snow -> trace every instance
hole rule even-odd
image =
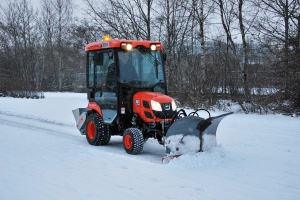
[[[107,146],[91,146],[76,128],[72,110],[80,107],[84,108],[87,104],[86,94],[70,93],[45,93],[45,99],[21,99],[5,97],[0,97],[0,199],[300,199],[300,118],[295,118],[278,115],[261,115],[236,113],[226,117],[221,122],[217,131],[217,147],[202,153],[190,153],[172,160],[166,164],[161,164],[161,159],[165,154],[164,147],[158,144],[156,140],[150,139],[146,142],[142,153],[138,155],[130,155],[125,152],[122,145],[122,137],[116,135]],[[212,112],[212,116],[216,116],[225,112]],[[202,117],[207,117],[204,111]]]
[[[199,150],[200,144],[200,142],[199,137],[197,137],[193,135],[186,135],[184,136],[181,134],[177,135],[172,135],[166,138],[166,149],[167,147],[170,151],[170,154],[177,153],[174,155],[178,155],[185,154],[191,152],[195,152]]]

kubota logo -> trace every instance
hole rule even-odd
[[[165,110],[170,110],[170,104],[165,104],[164,107]]]

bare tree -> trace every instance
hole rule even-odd
[[[194,18],[195,18],[197,23],[197,27],[199,27],[199,37],[200,41],[201,55],[200,74],[199,78],[200,78],[204,81],[202,81],[203,83],[206,79],[206,75],[205,70],[206,72],[205,59],[206,52],[205,49],[205,32],[204,34],[205,26],[205,22],[207,22],[208,17],[214,10],[214,5],[213,1],[197,0],[192,0],[192,6],[191,6],[193,10],[190,12],[193,12]]]
[[[248,55],[249,51],[248,48],[248,44],[246,40],[246,32],[244,22],[243,12],[243,8],[245,0],[239,0],[238,3],[238,17],[239,25],[242,41],[242,67],[241,65],[243,75],[243,79],[245,94],[246,100],[249,101],[251,97],[250,98],[250,94],[251,96],[248,82]]]
[[[232,35],[237,25],[236,20],[237,22],[236,15],[236,6],[235,2],[228,0],[217,0],[216,3],[218,5],[219,11],[218,15],[219,14],[224,32],[226,36],[226,52],[223,59],[224,59],[224,67],[226,72],[226,76],[223,78],[227,78],[224,81],[225,87],[225,91],[229,90],[231,97],[231,99],[237,100],[237,94],[239,93],[238,74],[239,68],[239,64],[236,44],[234,43],[234,39]]]
[[[74,61],[72,57],[70,41],[70,32],[73,19],[73,7],[72,0],[42,0],[42,17],[40,21],[40,29],[43,36],[44,42],[44,55],[43,64],[48,75],[46,77],[49,89],[58,90],[60,91],[70,89],[71,83],[69,75],[73,73],[74,69]]]
[[[299,8],[299,2],[296,0],[271,0],[269,1],[263,0],[256,4],[264,11],[260,15],[256,25],[257,29],[264,37],[260,39],[267,39],[274,44],[283,49],[286,57],[287,57],[289,50],[289,40],[291,36],[290,27],[294,25],[291,23],[292,17],[291,13],[296,13]]]
[[[118,38],[131,39],[144,39],[151,40],[151,22],[152,16],[151,11],[153,0],[110,0],[102,1],[88,0],[84,0],[87,6],[87,13],[90,19],[94,26],[99,27],[99,31],[103,34],[109,34],[114,37]]]
[[[5,77],[3,81],[6,82],[5,89],[16,90],[37,90],[39,85],[36,79],[34,71],[36,67],[38,55],[37,49],[39,40],[36,27],[36,20],[35,16],[37,15],[30,4],[27,0],[16,0],[8,2],[7,8],[0,7],[0,17],[1,23],[0,30],[1,52],[1,58],[3,59],[0,65],[1,69],[1,78]]]
[[[288,112],[293,112],[293,105],[298,105],[297,109],[300,110],[298,101],[299,101],[299,84],[300,79],[299,74],[300,71],[298,61],[299,63],[299,53],[298,49],[299,41],[299,14],[300,6],[298,0],[272,0],[268,1],[263,0],[255,5],[260,8],[262,12],[260,12],[259,18],[256,22],[256,30],[259,34],[257,37],[261,43],[265,45],[269,50],[271,59],[269,65],[270,65],[272,81],[276,87],[280,90],[275,97],[281,104],[281,110],[284,109]]]
[[[226,78],[230,77],[229,81],[231,86],[230,87],[230,91],[232,98],[238,101],[244,111],[247,112],[249,111],[243,106],[245,102],[251,103],[252,99],[251,90],[255,85],[249,83],[250,79],[249,68],[256,64],[250,62],[248,57],[250,54],[249,42],[253,39],[250,33],[254,26],[253,23],[256,18],[258,12],[252,1],[248,0],[241,0],[237,1],[229,0],[219,0],[215,2],[218,4],[220,17],[224,32],[226,36],[227,44],[227,58],[232,57],[227,62],[228,69],[227,71],[228,75]],[[234,41],[233,33],[241,39],[241,46],[239,43]],[[226,79],[225,82],[229,82]]]
[[[161,35],[162,41],[164,44],[168,59],[166,67],[167,71],[167,78],[169,87],[169,91],[175,96],[177,96],[178,100],[184,99],[187,95],[188,90],[183,89],[189,87],[188,84],[195,84],[189,75],[191,72],[187,58],[192,49],[191,41],[193,37],[191,33],[192,29],[191,26],[192,18],[192,14],[189,10],[190,1],[179,0],[181,1],[163,0],[165,1],[159,1],[160,8],[158,15],[159,22],[162,23],[163,30]]]

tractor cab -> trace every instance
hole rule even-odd
[[[134,107],[133,103],[138,104],[144,101],[138,102],[140,99],[133,99],[133,96],[138,92],[156,92],[162,94],[166,94],[167,90],[163,65],[163,58],[161,50],[161,44],[156,42],[144,41],[112,40],[108,39],[103,41],[90,44],[86,46],[87,56],[87,81],[88,97],[89,103],[88,108],[93,109],[100,107],[98,111],[103,117],[104,124],[111,125],[115,125],[121,123],[127,123],[126,119],[130,117],[134,111]],[[151,115],[151,122],[153,118]],[[150,102],[146,102],[150,105]]]

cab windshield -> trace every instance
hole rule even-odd
[[[162,61],[161,52],[159,51],[152,51],[144,47],[137,47],[130,51],[118,51],[119,62],[120,72],[120,80],[119,80],[121,84],[129,84],[137,88],[151,88],[160,83],[165,83],[165,79]]]

